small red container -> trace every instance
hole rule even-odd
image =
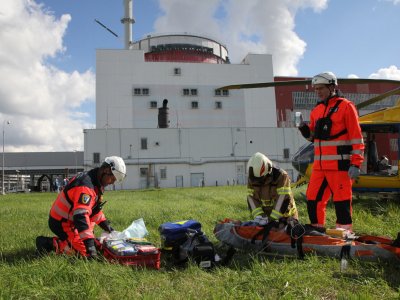
[[[160,269],[160,259],[161,253],[160,249],[156,248],[155,246],[149,245],[137,245],[137,254],[133,255],[119,255],[115,253],[109,249],[103,244],[98,243],[99,248],[103,255],[107,260],[125,265],[132,266],[138,266],[155,269]]]

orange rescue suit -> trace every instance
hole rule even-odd
[[[68,254],[79,253],[83,256],[88,256],[87,251],[88,247],[94,247],[94,225],[97,224],[105,230],[111,231],[109,224],[99,205],[102,199],[103,189],[98,181],[97,176],[98,168],[80,174],[71,180],[59,194],[52,206],[50,212],[49,223],[50,229],[59,237],[54,239],[54,243],[57,253],[64,253]]]
[[[309,125],[310,133],[309,139],[314,141],[314,161],[313,168],[309,184],[307,189],[308,211],[311,223],[320,226],[324,226],[326,215],[326,205],[332,195],[337,217],[336,226],[347,229],[351,229],[352,225],[352,181],[348,175],[348,170],[351,165],[360,167],[363,161],[363,157],[364,145],[360,126],[358,120],[358,114],[354,105],[350,100],[336,96],[334,96],[324,101],[320,102],[311,112]],[[323,130],[329,130],[328,134]]]

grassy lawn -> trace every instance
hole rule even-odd
[[[38,256],[35,252],[35,238],[39,235],[52,236],[47,224],[50,206],[56,197],[55,193],[10,194],[0,197],[0,299],[228,299],[400,299],[400,262],[382,262],[376,263],[351,261],[346,272],[340,273],[340,262],[336,259],[310,256],[303,260],[292,258],[279,258],[251,253],[238,253],[228,266],[205,271],[190,263],[186,268],[171,268],[164,260],[160,270],[147,270],[101,262],[89,262],[65,256]],[[226,218],[245,220],[250,218],[245,199],[246,186],[215,187],[106,192],[104,211],[116,230],[124,230],[134,219],[143,218],[149,233],[148,239],[160,247],[158,226],[164,222],[191,219],[200,221],[207,236],[214,242],[213,229],[217,221]],[[370,199],[354,199],[353,206],[354,232],[395,237],[400,229],[400,201]],[[303,188],[295,193],[301,221],[308,224],[305,200],[301,193]],[[331,202],[328,207],[328,227],[334,227],[334,208]]]

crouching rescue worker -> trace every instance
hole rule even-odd
[[[97,258],[97,253],[95,245],[94,227],[97,223],[104,231],[112,232],[113,230],[105,216],[102,210],[104,188],[108,185],[123,181],[126,175],[126,167],[122,158],[115,156],[111,156],[106,158],[100,167],[91,170],[78,175],[71,180],[58,195],[50,210],[49,223],[49,227],[56,237],[52,238],[40,236],[36,238],[36,244],[38,251],[43,252],[55,251],[59,254],[66,254],[70,255],[75,254],[89,258]]]
[[[303,122],[298,128],[306,139],[314,143],[314,162],[312,172],[306,194],[309,219],[312,225],[319,227],[325,227],[326,209],[327,204],[332,194],[336,215],[336,227],[352,231],[352,181],[360,175],[360,167],[363,161],[364,143],[356,109],[352,102],[338,95],[336,76],[330,72],[325,72],[312,77],[312,84],[317,95],[320,100],[311,112],[309,125]]]
[[[285,224],[290,218],[297,220],[298,218],[298,214],[293,196],[291,190],[290,184],[291,182],[287,172],[273,165],[271,161],[264,154],[257,152],[248,160],[248,184],[249,194],[247,198],[248,206],[252,216],[260,225],[264,225],[270,221],[278,220]]]

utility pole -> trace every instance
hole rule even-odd
[[[1,194],[4,195],[5,195],[4,178],[5,158],[4,153],[5,153],[4,149],[5,139],[5,127],[6,123],[7,125],[11,124],[11,122],[7,120],[5,120],[3,121],[2,136],[2,147],[3,145],[2,152],[2,190]]]

